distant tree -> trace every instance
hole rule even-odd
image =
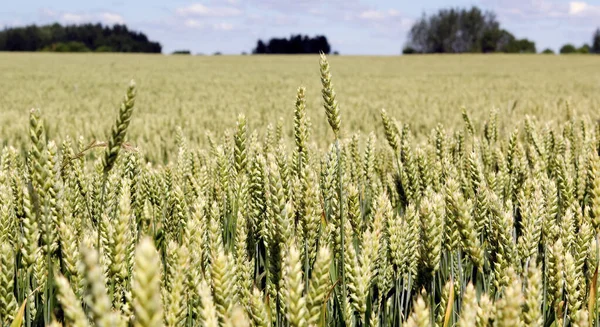
[[[103,45],[95,49],[95,52],[115,52],[113,48],[109,46]]]
[[[336,51],[333,52],[333,55],[340,55],[340,52],[336,50]]]
[[[584,44],[584,45],[577,49],[578,54],[579,53],[586,54],[590,53],[590,48],[589,44]]]
[[[536,53],[536,47],[534,42],[527,39],[511,39],[501,50],[506,53]]]
[[[506,30],[497,28],[493,26],[483,32],[481,43],[481,52],[485,53],[502,52],[511,52],[506,49],[514,49],[517,47],[508,47],[515,42],[515,37],[511,33]]]
[[[576,47],[574,45],[570,44],[564,44],[560,49],[560,54],[569,54],[576,53],[577,51]]]
[[[223,54],[219,51],[217,51],[213,53],[213,56],[219,56]]]
[[[403,54],[420,53],[451,53],[482,52],[486,53],[491,52],[526,53],[535,52],[535,43],[526,39],[517,39],[509,32],[501,28],[495,14],[490,11],[483,11],[475,6],[468,9],[462,9],[458,8],[442,9],[430,16],[424,15],[414,23],[408,34],[408,41],[403,50]]]
[[[481,52],[482,42],[484,34],[488,33],[487,38],[493,37],[490,32],[498,29],[499,24],[492,12],[482,12],[478,7],[473,7],[469,10],[455,8],[447,9],[441,9],[437,13],[430,16],[423,15],[412,27],[409,32],[408,39],[409,40],[405,48],[410,48],[419,53],[451,53],[474,52]]]
[[[48,25],[40,26],[34,25],[12,28],[6,28],[0,31],[0,51],[55,51],[59,50],[74,51],[82,51],[86,49],[101,52],[111,51],[118,52],[139,52],[160,53],[162,49],[161,44],[149,40],[145,34],[129,30],[125,25],[104,26],[100,24],[62,25],[56,23]]]
[[[244,51],[240,54],[243,55],[247,55],[247,53],[248,52]]]
[[[263,54],[267,53],[267,47],[263,41],[262,40],[258,40],[256,48],[253,51],[253,53],[259,54]]]
[[[171,53],[174,55],[190,55],[191,53],[191,51],[189,50],[176,50]]]
[[[329,55],[331,48],[325,36],[317,36],[311,39],[309,36],[293,35],[289,39],[283,38],[273,38],[266,43],[259,39],[256,46],[251,53],[256,54],[292,54],[315,53],[323,52]]]
[[[409,46],[405,46],[402,51],[402,53],[407,55],[414,54],[418,53],[415,49]]]
[[[86,47],[84,43],[75,41],[71,41],[71,42],[62,43],[64,42],[54,43],[42,49],[42,51],[55,52],[90,52],[90,48]]]
[[[545,54],[555,54],[555,53],[552,49],[548,48],[545,49],[540,53]]]
[[[592,45],[590,49],[590,52],[597,54],[600,54],[600,28],[597,28],[593,36]]]

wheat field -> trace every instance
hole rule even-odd
[[[598,267],[600,260],[600,131],[598,117],[600,74],[592,56],[492,56],[346,57],[305,56],[275,57],[185,57],[102,55],[0,54],[1,125],[0,180],[0,326],[261,326],[288,327],[329,326],[479,326],[555,326],[598,327]]]
[[[322,149],[332,141],[322,108],[319,73],[315,56],[196,56],[49,54],[38,53],[24,54],[0,53],[1,91],[0,112],[1,140],[14,146],[26,144],[27,111],[32,108],[43,109],[47,133],[51,139],[61,139],[65,136],[103,139],[112,122],[112,115],[118,103],[118,95],[131,79],[135,79],[140,93],[137,103],[138,108],[128,135],[132,143],[144,149],[150,160],[165,163],[177,152],[172,136],[179,125],[192,143],[202,146],[207,145],[206,133],[211,132],[221,138],[225,129],[235,129],[234,118],[241,113],[246,115],[249,128],[264,136],[268,123],[276,127],[282,118],[286,141],[292,140],[292,114],[297,86],[306,86],[307,111],[313,122],[313,140]],[[528,113],[550,124],[565,120],[566,102],[580,115],[595,113],[600,109],[600,101],[597,96],[600,83],[600,69],[594,56],[477,55],[434,56],[358,57],[335,56],[328,58],[335,68],[336,86],[344,112],[343,136],[348,137],[359,131],[365,135],[374,130],[379,136],[383,131],[379,118],[379,111],[384,108],[402,123],[410,122],[413,133],[418,137],[425,135],[440,122],[451,128],[461,123],[461,107],[468,109],[474,123],[481,124],[495,108],[499,113],[499,128],[504,132],[511,131],[514,122],[523,120]]]

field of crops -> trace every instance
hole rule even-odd
[[[0,53],[0,127],[0,140],[19,148],[28,144],[26,129],[29,109],[40,108],[43,113],[46,131],[51,140],[69,134],[75,139],[81,134],[88,138],[103,139],[112,122],[119,95],[130,80],[135,79],[139,92],[136,113],[128,133],[131,143],[143,149],[152,161],[165,162],[178,152],[173,137],[178,125],[194,146],[204,147],[207,143],[206,133],[210,131],[221,138],[224,130],[235,128],[235,119],[240,112],[247,116],[249,131],[257,130],[262,139],[269,123],[275,128],[281,118],[286,141],[292,141],[294,99],[298,86],[306,86],[307,113],[312,121],[312,141],[324,150],[332,139],[322,106],[318,59],[313,56],[277,56],[273,57],[239,56],[189,56],[46,54],[39,53],[21,54]],[[600,67],[595,56],[462,55],[458,56],[358,57],[334,56],[329,58],[335,70],[335,83],[343,111],[342,137],[349,137],[357,131],[366,136],[373,130],[380,138],[383,132],[379,116],[380,109],[384,108],[401,123],[410,123],[412,132],[421,140],[440,122],[453,130],[461,123],[460,107],[465,107],[477,126],[487,119],[492,109],[497,109],[499,127],[504,136],[527,114],[536,116],[544,124],[565,119],[565,100],[580,115],[597,113],[600,108],[600,100],[597,96],[600,85]]]
[[[513,56],[319,57],[185,57],[98,55],[0,54],[0,138],[3,142],[0,158],[0,326],[264,326],[287,327],[330,326],[499,326],[555,326],[600,327],[598,300],[598,268],[600,260],[600,97],[600,67],[593,56]]]

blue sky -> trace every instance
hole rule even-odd
[[[14,26],[33,23],[42,24],[56,21],[64,23],[102,22],[106,24],[123,23],[148,35],[150,39],[159,41],[163,46],[163,52],[167,53],[177,49],[188,49],[196,53],[210,53],[220,51],[226,54],[236,54],[253,49],[258,38],[283,37],[295,33],[314,35],[323,34],[327,36],[333,49],[345,54],[393,55],[400,52],[410,25],[424,13],[431,13],[442,7],[476,5],[496,12],[502,25],[518,37],[525,37],[535,40],[539,51],[547,46],[556,50],[563,44],[569,42],[579,45],[590,41],[593,31],[600,26],[600,0],[458,0],[451,2],[436,0],[408,1],[402,0],[184,0],[116,0],[94,1],[68,0],[27,0],[11,1],[5,0],[0,9],[0,26]]]

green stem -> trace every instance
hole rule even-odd
[[[46,325],[50,324],[51,320],[51,315],[53,310],[52,297],[52,292],[51,288],[53,279],[52,267],[51,256],[50,250],[51,246],[50,244],[46,244],[47,248],[47,272],[48,276],[44,287],[44,293],[46,300],[46,306],[44,306],[44,320]]]
[[[345,243],[344,228],[343,199],[343,194],[342,190],[343,184],[342,176],[341,157],[341,152],[340,147],[339,140],[336,136],[335,147],[336,145],[337,163],[338,185],[339,213],[339,217],[341,233],[341,260],[342,294],[344,298],[347,298],[346,284],[344,266],[345,268]]]
[[[412,272],[409,272],[408,276],[407,291],[408,296],[405,305],[404,312],[404,316],[407,317],[409,313],[409,310],[411,302],[412,284]]]
[[[305,280],[305,289],[308,294],[309,286],[309,258],[308,239],[307,235],[304,235],[304,239],[305,265],[305,272],[304,276]],[[297,161],[298,169],[298,179],[302,178],[302,165],[303,151],[300,149],[298,152],[297,158],[298,162]],[[301,217],[305,220],[305,225],[307,217]],[[306,230],[306,226],[300,226],[305,230]]]
[[[28,296],[31,291],[31,269],[27,268],[25,283],[25,286],[24,301],[28,301],[26,308],[26,314],[25,318],[27,327],[31,327],[31,303],[29,303],[29,298]]]
[[[106,189],[106,185],[108,181],[108,172],[105,172],[103,177],[102,190],[101,189],[100,205],[104,206],[104,201]],[[100,227],[101,222],[101,218],[99,217],[98,216],[97,225],[97,248],[100,253],[101,247],[101,225]],[[103,212],[105,208],[101,208],[101,212]]]

